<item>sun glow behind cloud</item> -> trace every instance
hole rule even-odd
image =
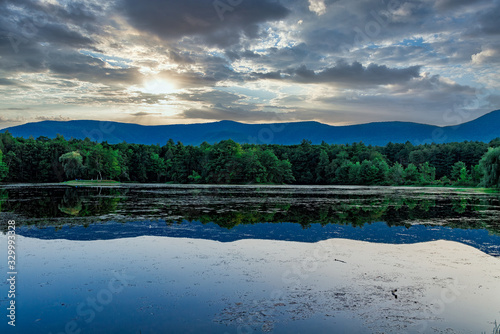
[[[166,95],[171,94],[177,91],[176,86],[171,82],[167,80],[158,78],[154,78],[150,79],[147,79],[143,85],[139,86],[134,86],[134,88],[140,92],[147,94],[158,95]]]

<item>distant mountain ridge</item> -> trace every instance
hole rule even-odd
[[[344,126],[333,126],[316,122],[273,123],[269,124],[248,124],[231,121],[222,121],[210,123],[191,124],[146,126],[135,124],[86,120],[66,121],[45,121],[34,123],[30,123],[1,130],[1,132],[9,131],[14,136],[27,138],[31,136],[35,138],[42,136],[54,138],[59,134],[68,139],[72,138],[83,139],[87,137],[94,141],[106,141],[113,144],[123,142],[141,144],[165,144],[170,138],[176,141],[180,141],[186,145],[198,145],[205,141],[209,143],[230,139],[240,143],[273,144],[283,144],[287,145],[298,144],[304,139],[309,140],[314,144],[319,144],[324,141],[330,144],[343,144],[363,141],[367,145],[384,145],[389,142],[402,143],[409,141],[414,144],[459,142],[464,141],[479,141],[488,142],[500,136],[500,110],[496,110],[474,120],[455,126],[441,127],[423,124],[406,122],[381,122]]]

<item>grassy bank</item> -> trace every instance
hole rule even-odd
[[[118,185],[122,183],[117,181],[111,180],[74,180],[70,181],[66,181],[61,183],[66,185],[73,186],[97,186],[95,185],[103,186]]]

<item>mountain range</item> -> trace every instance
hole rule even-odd
[[[45,121],[25,124],[4,129],[1,132],[9,131],[14,136],[27,138],[31,136],[35,138],[42,136],[54,138],[59,134],[68,139],[72,138],[83,139],[87,137],[94,141],[106,141],[113,144],[122,142],[142,144],[165,144],[170,138],[176,141],[180,141],[186,145],[198,145],[205,141],[209,143],[230,139],[240,143],[273,144],[282,144],[287,145],[298,144],[304,139],[309,140],[314,144],[319,144],[324,141],[330,144],[343,144],[363,141],[365,144],[378,145],[384,145],[390,142],[397,143],[404,143],[408,141],[416,145],[426,143],[442,143],[468,141],[479,141],[488,142],[500,136],[500,110],[496,110],[474,120],[459,125],[442,127],[431,125],[407,122],[377,122],[364,124],[343,126],[333,126],[312,121],[304,122],[260,124],[248,124],[231,121],[222,121],[209,123],[144,126],[136,124],[85,120],[63,121]]]

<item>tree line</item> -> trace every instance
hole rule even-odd
[[[0,180],[6,182],[58,182],[75,179],[114,180],[124,182],[158,182],[230,184],[301,184],[334,185],[446,185],[500,187],[500,137],[488,143],[477,142],[413,145],[409,142],[403,144],[390,143],[384,146],[374,146],[357,143],[343,145],[323,143],[317,146],[306,140],[297,145],[273,145],[239,144],[230,139],[215,144],[203,143],[199,146],[185,145],[170,139],[165,145],[147,145],[123,143],[115,144],[93,142],[89,139],[66,139],[62,136],[52,139],[44,137],[26,139],[13,137],[10,133],[0,133]]]

